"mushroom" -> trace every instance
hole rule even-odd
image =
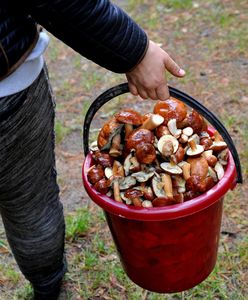
[[[113,169],[109,167],[106,167],[104,170],[105,177],[108,179],[111,179],[113,176]]]
[[[175,175],[177,175],[182,174],[182,170],[179,166],[172,162],[164,162],[160,164],[160,167],[165,171],[170,174]]]
[[[130,134],[133,130],[133,125],[134,125],[138,126],[142,124],[142,115],[135,111],[136,110],[129,109],[125,109],[115,114],[115,116],[116,120],[120,123],[124,123],[125,125],[125,140],[127,139]]]
[[[214,182],[218,182],[218,178],[216,173],[214,169],[211,167],[209,167],[208,170],[208,176],[212,177],[214,181]]]
[[[203,177],[201,178],[206,178],[208,173],[208,163],[205,157],[201,156],[201,157],[192,158],[188,158],[187,161],[190,164],[191,168],[190,174],[193,175],[197,175]]]
[[[188,190],[190,191],[185,192],[184,195],[184,201],[188,201],[195,198],[200,195],[200,193],[196,191]]]
[[[196,192],[203,193],[207,190],[207,186],[206,177],[205,178],[201,176],[197,175],[191,175],[186,181],[186,189],[187,191],[191,191]]]
[[[195,133],[200,133],[202,131],[206,131],[207,127],[207,125],[204,119],[198,112],[193,109],[189,114],[188,117],[188,123],[191,128],[192,128]]]
[[[130,189],[128,190],[124,193],[124,195],[125,197],[131,200],[134,206],[142,207],[142,200],[141,198],[143,195],[142,191],[140,191],[136,189]]]
[[[182,161],[183,161],[185,153],[185,149],[179,144],[178,150],[172,155],[171,156],[171,160],[176,164],[177,164]]]
[[[133,172],[137,172],[140,171],[141,167],[140,164],[135,156],[133,151],[131,151],[131,153],[125,158],[124,163],[124,168],[125,174],[126,176]]]
[[[103,178],[101,179],[94,184],[94,188],[99,192],[102,194],[107,194],[109,188],[111,183],[110,182],[110,181],[105,178]]]
[[[157,114],[150,114],[139,128],[147,129],[151,131],[158,127],[159,126],[164,122],[164,118],[161,115]]]
[[[181,135],[178,140],[179,140],[180,143],[183,144],[187,143],[189,138],[187,135],[183,134],[181,134]]]
[[[167,124],[168,128],[170,132],[175,138],[179,138],[182,132],[182,130],[181,129],[177,129],[177,123],[176,125],[177,120],[175,119],[170,119]]]
[[[100,131],[98,135],[97,143],[98,147],[101,151],[111,149],[112,141],[113,139],[116,135],[119,136],[123,127],[123,124],[118,123],[115,118],[113,118],[104,124]],[[116,145],[116,140],[119,141],[119,138],[116,138],[115,143],[115,147]],[[117,147],[116,151],[119,150]],[[117,145],[118,147],[121,145]]]
[[[122,154],[121,143],[121,137],[120,133],[118,133],[113,137],[111,147],[109,151],[109,155],[113,157],[117,157],[121,155]]]
[[[155,161],[156,157],[156,152],[155,148],[152,144],[148,143],[141,143],[136,146],[136,154],[135,154],[137,159],[139,163],[144,164],[150,164]]]
[[[172,197],[173,199],[173,194],[172,181],[171,176],[168,174],[162,174],[161,176],[163,184],[164,184],[164,188],[163,186],[166,196],[171,199]]]
[[[122,200],[120,196],[120,192],[119,179],[124,177],[124,169],[120,162],[116,160],[115,159],[113,166],[113,185],[114,199],[118,202],[122,202]]]
[[[114,166],[113,165],[114,160],[113,157],[111,157],[108,153],[102,152],[98,150],[98,151],[93,152],[92,157],[93,155],[93,158],[96,162],[97,163],[103,166],[103,168],[110,167]]]
[[[221,180],[224,175],[224,169],[221,163],[217,162],[214,168],[215,172],[216,171],[218,179]]]
[[[154,171],[150,172],[149,172],[139,171],[141,172],[137,172],[130,175],[135,178],[137,181],[142,183],[147,181],[154,175]]]
[[[125,197],[125,193],[123,192],[121,192],[120,195],[121,199],[128,205],[131,205],[132,203],[132,202],[129,198]]]
[[[213,140],[209,137],[202,137],[204,138],[200,138],[200,146],[201,144],[204,148],[204,150],[209,150],[213,143]]]
[[[172,181],[173,187],[175,187],[178,193],[180,194],[186,192],[186,186],[185,188],[186,180],[184,178],[178,175],[177,175],[173,177]]]
[[[153,144],[154,140],[154,135],[150,130],[144,129],[140,128],[142,129],[135,129],[129,136],[126,142],[125,147],[127,152],[129,152],[133,149],[137,150],[136,149],[137,145],[139,145],[143,143],[148,143]]]
[[[177,165],[182,169],[183,175],[183,177],[186,181],[190,176],[190,172],[191,166],[188,162],[184,161],[181,162]]]
[[[170,119],[174,119],[173,118],[177,120],[177,122],[180,122],[186,117],[187,113],[187,109],[186,105],[182,102],[174,98],[170,97],[170,98],[164,101],[157,101],[154,107],[154,113],[157,114],[161,115],[164,119],[164,124],[166,125]]]
[[[102,166],[100,165],[92,165],[94,166],[90,167],[87,173],[87,177],[88,179],[91,184],[95,184],[95,183],[103,178],[104,178],[104,171]]]
[[[163,135],[159,140],[157,146],[160,153],[164,156],[169,156],[177,151],[179,146],[179,143],[177,139],[171,135]]]
[[[97,141],[93,141],[90,145],[89,147],[90,151],[94,152],[100,149],[98,147],[97,145]]]
[[[183,134],[189,137],[192,135],[193,135],[194,131],[193,133],[193,128],[188,126],[188,127],[183,128],[182,131]]]
[[[154,174],[156,175],[152,178],[152,187],[153,191],[157,198],[158,197],[164,197],[166,196],[165,192],[163,188],[164,184],[162,181],[162,179],[158,174]]]
[[[169,130],[167,126],[162,124],[163,125],[158,126],[155,130],[155,136],[159,139],[164,135],[168,135],[170,134]]]
[[[191,137],[188,141],[188,145],[191,146],[187,149],[186,154],[189,156],[195,156],[199,155],[204,152],[204,149],[202,145],[196,144],[195,139]]]
[[[124,190],[128,189],[132,187],[136,184],[136,180],[135,178],[130,176],[125,176],[127,177],[121,177],[118,182],[119,184],[119,188],[120,190]]]
[[[211,150],[218,152],[223,150],[227,148],[227,144],[225,143],[220,135],[216,130],[214,134],[214,139],[213,143],[210,147]]]
[[[228,161],[229,153],[228,154],[228,150],[227,148],[223,150],[218,154],[218,155],[217,157],[219,161],[223,166],[227,165]]]
[[[206,158],[207,161],[209,166],[212,167],[214,167],[217,162],[217,158],[214,154],[213,156],[213,150],[206,150],[208,151],[204,151],[202,154],[202,156]]]

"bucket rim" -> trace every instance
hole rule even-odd
[[[229,160],[223,177],[215,186],[203,194],[195,198],[182,203],[161,207],[156,207],[148,208],[129,206],[123,203],[118,202],[107,196],[96,191],[87,179],[87,170],[91,167],[93,159],[91,153],[87,154],[84,161],[82,169],[82,178],[85,189],[92,200],[93,201],[104,210],[112,214],[129,219],[143,221],[156,221],[176,219],[178,218],[185,217],[198,212],[212,205],[216,202],[222,199],[229,189],[233,189],[236,184],[236,167],[232,156],[229,150]]]

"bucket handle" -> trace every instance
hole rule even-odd
[[[242,175],[241,166],[238,154],[232,139],[227,130],[217,117],[215,115],[199,102],[190,96],[174,88],[169,86],[169,91],[171,96],[183,102],[187,105],[191,107],[201,114],[204,118],[208,120],[211,125],[220,133],[224,140],[227,144],[232,155],[236,166],[236,170],[237,174],[236,183],[243,183]],[[89,151],[89,135],[90,125],[93,118],[96,113],[102,106],[113,98],[118,96],[129,92],[128,83],[122,83],[107,90],[95,99],[89,108],[86,114],[83,127],[83,137],[84,153],[86,157]]]

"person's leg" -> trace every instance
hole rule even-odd
[[[62,204],[59,200],[59,190],[56,180],[54,149],[54,104],[47,78],[47,73],[43,70],[38,79],[26,90],[21,93],[5,98],[0,98],[0,209],[10,247],[23,274],[32,284],[37,295],[49,293],[56,289],[66,270],[66,263],[64,257],[64,240],[65,228]],[[11,110],[11,116],[5,113]],[[15,105],[19,100],[20,105]]]

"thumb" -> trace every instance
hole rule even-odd
[[[166,69],[167,70],[173,75],[177,77],[183,77],[185,75],[185,71],[179,67],[173,59],[166,53],[167,54],[165,58],[164,64]]]

